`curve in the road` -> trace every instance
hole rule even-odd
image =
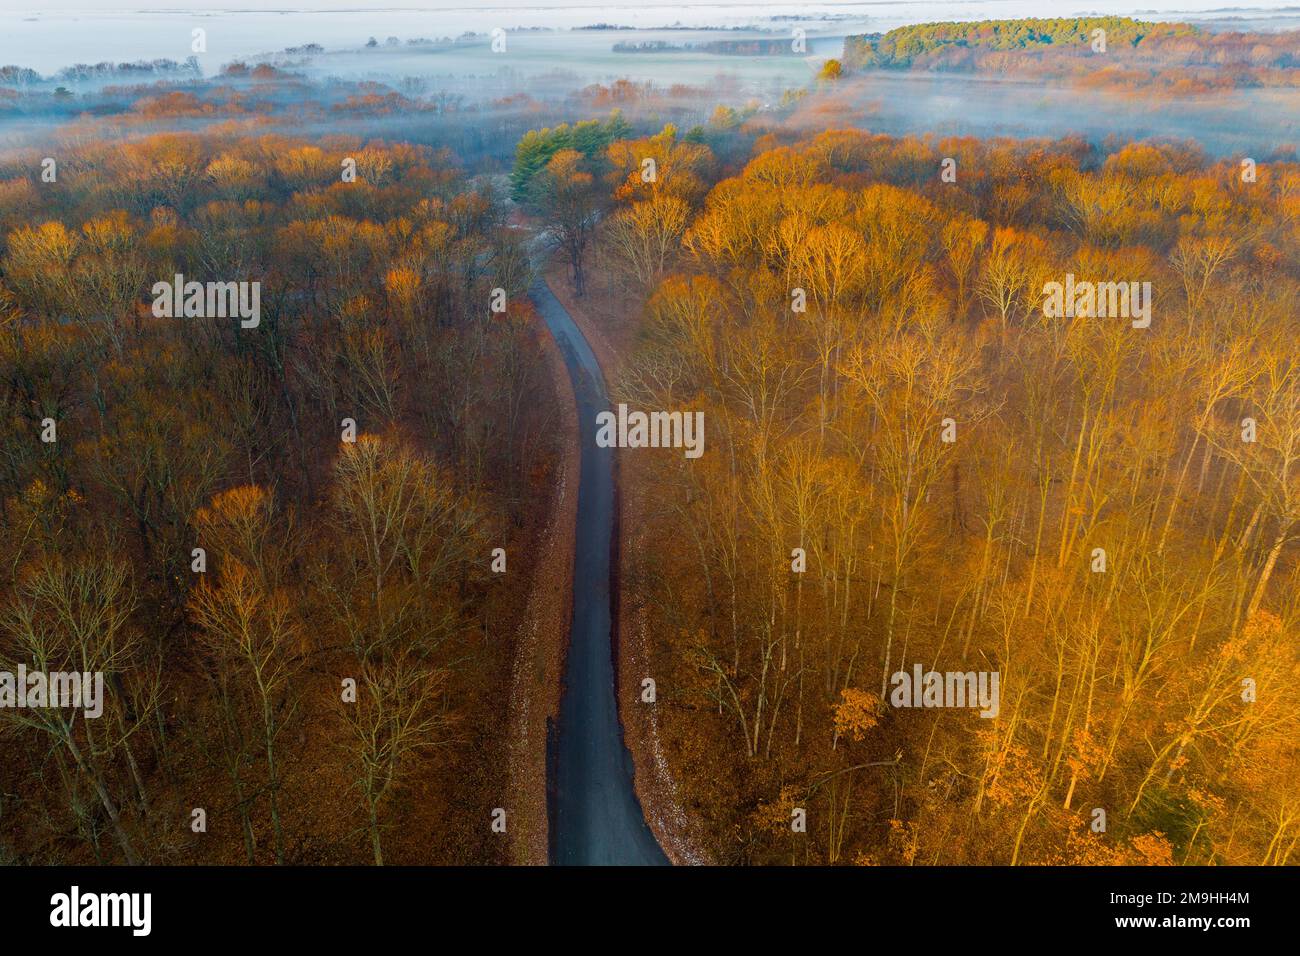
[[[544,282],[539,278],[530,291],[531,298],[562,352],[577,400],[581,453],[573,585],[573,614],[556,740],[552,750],[550,862],[563,865],[665,865],[669,862],[649,829],[633,787],[633,763],[625,744],[615,696],[611,617],[611,556],[614,521],[613,450],[596,446],[596,414],[609,407],[601,369],[582,332]]]

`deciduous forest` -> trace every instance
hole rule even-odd
[[[629,481],[644,484],[641,574],[628,587],[646,614],[669,757],[714,858],[727,863],[1294,863],[1297,716],[1296,457],[1300,444],[1300,374],[1294,342],[1300,255],[1300,166],[1275,163],[1244,184],[1237,163],[1212,163],[1188,148],[1134,144],[1107,154],[1079,142],[922,141],[832,130],[808,140],[763,142],[733,176],[713,173],[707,152],[663,134],[628,150],[660,157],[655,188],[623,188],[602,245],[611,269],[645,293],[645,318],[615,391],[640,407],[703,409],[711,447],[698,463],[670,454],[626,456]],[[1064,275],[1150,278],[1156,292],[1149,329],[1115,317],[1044,318],[1043,285]],[[919,662],[934,670],[1001,672],[1000,713],[883,707],[892,674]],[[969,172],[946,184],[936,175],[945,156]],[[807,838],[790,831],[791,808],[808,808]],[[1089,828],[1096,807],[1110,820],[1104,838]]]
[[[424,147],[313,143],[279,136],[245,136],[156,134],[114,148],[89,145],[63,157],[60,183],[49,188],[12,173],[3,183],[3,301],[0,544],[5,569],[0,648],[6,666],[105,673],[110,688],[102,721],[76,720],[58,712],[6,711],[2,849],[9,861],[197,862],[494,861],[503,852],[485,828],[468,825],[500,800],[503,713],[512,642],[490,637],[517,613],[516,597],[490,581],[490,555],[533,534],[527,500],[544,481],[555,451],[545,408],[533,400],[544,372],[523,298],[501,315],[488,310],[490,289],[523,290],[529,269],[518,239],[505,228],[501,197],[471,184],[449,153]],[[262,314],[256,329],[226,318],[155,319],[143,294],[154,278],[174,275],[260,279]],[[198,839],[182,824],[199,807],[218,839]],[[419,795],[391,810],[390,790],[406,783]],[[355,157],[357,181],[340,181],[340,156]],[[356,706],[345,706],[343,679],[352,679]]]
[[[933,71],[1146,98],[1194,112],[1243,89],[1292,94],[1299,32],[1235,33],[1103,17],[918,25],[846,38],[841,56],[812,58],[807,83],[774,96],[715,86],[557,77],[480,101],[428,82],[310,77],[301,57],[230,62],[213,75],[180,61],[1,71],[0,238],[0,672],[102,674],[103,715],[52,706],[0,706],[0,864],[542,864],[555,855],[557,739],[584,731],[561,711],[579,591],[605,601],[614,693],[633,802],[669,862],[727,865],[1296,865],[1300,843],[1300,171],[1293,141],[1241,156],[1185,137],[906,135],[848,119],[884,73]],[[594,460],[584,402],[663,415],[702,415],[702,455],[624,440],[611,455],[613,528],[585,528]],[[257,287],[256,315],[211,314],[225,287]],[[574,579],[593,541],[612,550],[609,581]],[[729,52],[787,57],[767,35],[727,40]],[[635,33],[619,42],[649,58],[659,52]],[[1116,54],[1098,66],[1095,29]]]

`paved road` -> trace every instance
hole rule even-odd
[[[577,399],[581,447],[574,581],[574,609],[555,753],[550,862],[563,865],[668,865],[668,861],[646,823],[633,789],[632,762],[624,742],[615,699],[612,653],[610,572],[614,498],[611,450],[595,446],[596,414],[609,406],[599,365],[583,334],[540,278],[529,293],[564,355]]]

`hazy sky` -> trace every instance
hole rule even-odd
[[[852,12],[874,12],[885,16],[897,8],[930,9],[950,15],[994,16],[1006,14],[1052,16],[1094,11],[1111,13],[1153,9],[1199,11],[1229,8],[1269,10],[1295,5],[1296,0],[1107,0],[925,0],[854,2],[821,2],[801,3],[795,0],[720,0],[672,4],[658,0],[501,0],[160,0],[0,0],[0,12],[103,11],[129,12],[191,10],[339,11],[344,10],[449,10],[459,8],[483,9],[612,8],[650,5],[664,7],[738,9],[776,7],[850,8]]]

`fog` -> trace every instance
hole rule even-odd
[[[789,122],[793,127],[809,129],[851,125],[884,133],[1027,137],[1058,137],[1077,133],[1097,143],[1112,137],[1121,140],[1163,138],[1195,140],[1210,156],[1250,155],[1259,159],[1300,144],[1300,89],[1245,89],[1210,95],[1153,98],[1148,94],[1114,93],[1032,81],[934,73],[872,71],[842,84],[833,94],[817,97],[794,114]]]
[[[811,37],[886,31],[906,24],[934,21],[1093,14],[1137,15],[1149,20],[1184,20],[1216,28],[1267,30],[1300,27],[1300,10],[1292,0],[1261,0],[1237,7],[1218,0],[1155,0],[1139,5],[1111,0],[914,0],[907,2],[792,3],[769,0],[675,4],[610,3],[599,0],[424,0],[279,0],[272,8],[257,10],[249,2],[224,4],[219,0],[175,0],[129,3],[117,0],[9,0],[0,8],[0,64],[22,65],[49,75],[74,63],[168,59],[182,61],[192,54],[192,29],[206,30],[206,50],[196,56],[209,75],[228,62],[315,42],[331,53],[361,47],[372,36],[382,43],[390,36],[402,43],[418,38],[438,39],[505,29],[519,45],[510,55],[524,57],[543,50],[579,71],[604,71],[609,64],[582,62],[600,44],[575,33],[574,29],[602,23],[653,31],[667,27],[767,29],[787,34],[799,26]],[[554,31],[535,45],[523,37],[524,31]],[[653,79],[672,83],[675,77],[661,73]],[[666,71],[676,70],[676,64],[661,64]]]
[[[625,110],[634,119],[687,126],[704,121],[718,104],[772,113],[788,91],[813,89],[815,73],[827,58],[840,56],[844,35],[885,30],[920,20],[1043,14],[1044,4],[1017,0],[852,4],[699,4],[682,7],[494,0],[490,7],[360,10],[361,0],[333,12],[182,10],[174,0],[166,12],[71,11],[58,2],[34,11],[0,11],[0,61],[44,74],[30,82],[0,81],[21,93],[0,101],[0,149],[37,146],[54,125],[76,123],[75,135],[114,139],[167,129],[201,129],[215,123],[314,136],[402,137],[455,149],[466,162],[507,157],[521,130]],[[808,97],[786,121],[801,130],[851,125],[884,133],[1032,137],[1082,134],[1099,143],[1109,137],[1194,139],[1211,155],[1269,156],[1300,141],[1300,92],[1280,87],[1176,98],[1116,93],[975,75],[890,71],[865,74]],[[1269,29],[1300,26],[1300,8],[1270,3],[1226,11],[1215,3],[1189,0],[1140,13],[1145,18],[1188,19],[1214,28]],[[193,93],[213,114],[148,117],[138,101],[171,91]],[[730,55],[706,45],[737,41],[776,41],[783,47],[798,29],[807,41],[777,55]],[[658,90],[639,103],[583,95],[583,88],[622,79]],[[220,75],[231,62],[273,65],[284,74],[269,82]],[[113,65],[139,60],[162,64],[150,70],[69,70],[74,63]],[[360,94],[394,97],[384,109],[366,110],[348,102]],[[615,44],[669,46],[652,52],[616,52]],[[205,50],[191,55],[191,30],[204,29]],[[1110,13],[1123,5],[1092,2],[1087,9]],[[230,106],[237,95],[253,105],[242,115]],[[489,30],[505,29],[495,49]],[[593,23],[625,27],[591,29]]]

